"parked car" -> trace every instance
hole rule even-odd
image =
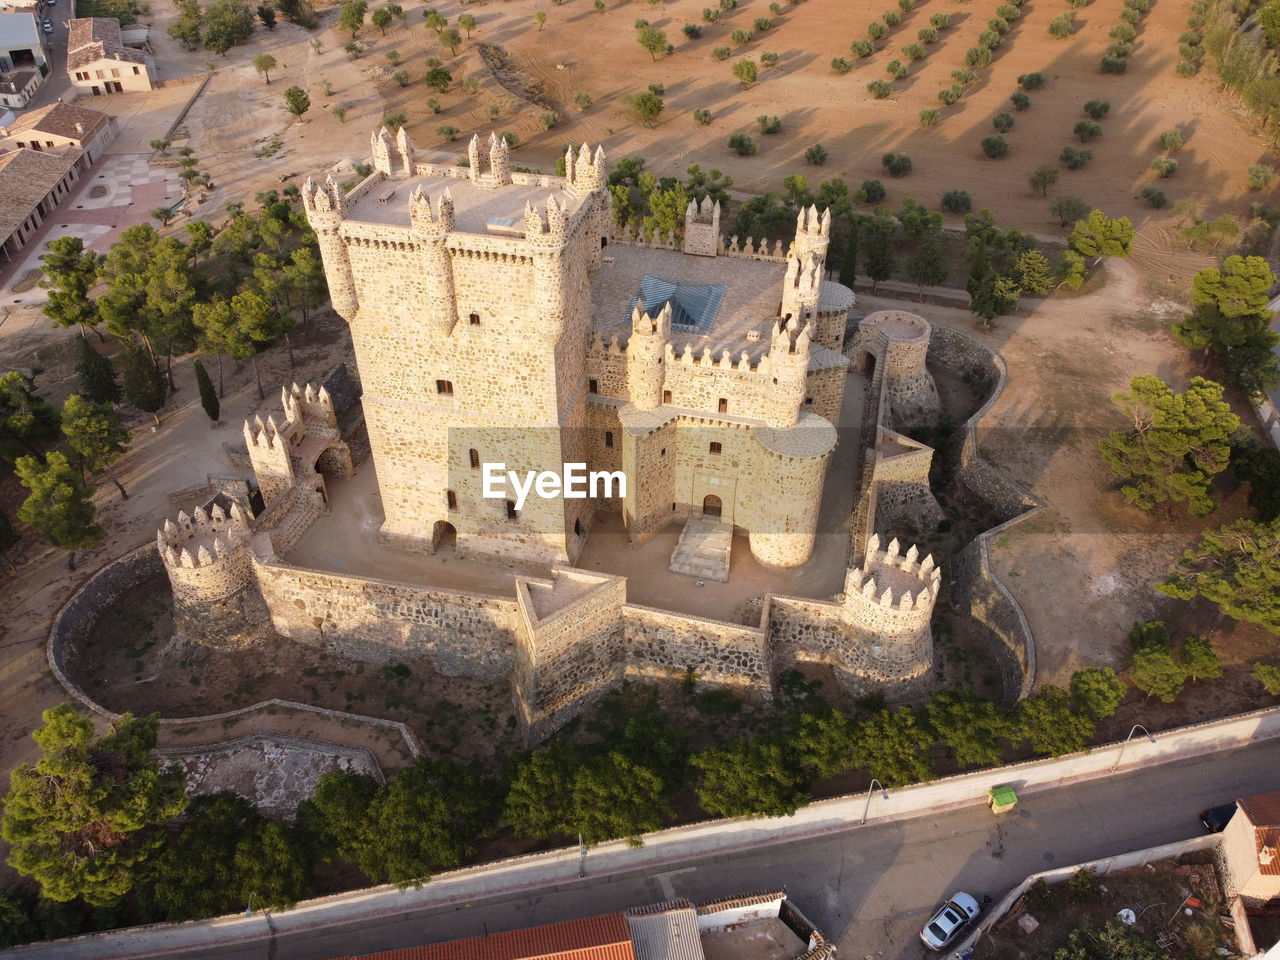
[[[1238,805],[1233,802],[1202,811],[1199,818],[1205,830],[1209,833],[1219,833],[1223,831],[1235,813]]]
[[[42,26],[43,32],[47,34],[51,34],[54,28],[52,22],[48,19],[44,19]]]
[[[921,940],[929,949],[942,950],[954,942],[959,936],[981,912],[980,903],[972,896],[963,892],[957,892],[949,900],[944,903],[920,931]]]

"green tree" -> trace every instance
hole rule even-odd
[[[1083,750],[1094,733],[1094,724],[1089,718],[1073,710],[1071,697],[1059,687],[1047,685],[1038,692],[1018,702],[1016,721],[1019,739],[1027,739],[1034,751],[1055,757]]]
[[[1162,503],[1186,501],[1193,515],[1205,516],[1217,507],[1211,495],[1213,477],[1227,467],[1230,455],[1229,438],[1241,422],[1222,398],[1222,386],[1196,376],[1185,393],[1177,394],[1155,375],[1133,377],[1128,391],[1113,394],[1112,401],[1131,424],[1126,430],[1114,429],[1100,444],[1102,456],[1114,474],[1126,481],[1121,489],[1128,501],[1147,511]]]
[[[1013,273],[1021,293],[1042,296],[1052,291],[1054,283],[1047,257],[1037,249],[1023,251],[1013,259]]]
[[[267,85],[270,84],[269,72],[277,67],[277,61],[273,56],[264,52],[254,57],[253,62],[256,71],[263,76]]]
[[[284,92],[284,102],[287,110],[300,121],[303,115],[310,109],[311,103],[309,96],[302,88],[293,85]],[[352,5],[348,3],[344,8]]]
[[[1280,696],[1280,666],[1256,663],[1251,673],[1252,678],[1262,684],[1267,693],[1272,696]]]
[[[972,274],[966,283],[970,298],[970,311],[983,320],[985,326],[989,326],[995,319],[1013,312],[1018,306],[1023,291],[1015,278],[1000,273],[988,264],[976,274]]]
[[[123,391],[126,401],[143,412],[152,414],[156,424],[160,424],[158,412],[163,406],[167,397],[167,391],[164,375],[151,355],[143,348],[130,341],[121,355]]]
[[[1090,207],[1080,198],[1072,195],[1063,195],[1055,198],[1049,205],[1050,212],[1059,218],[1060,224],[1063,228],[1084,216]]]
[[[547,21],[547,15],[545,11],[540,10],[535,12],[534,17],[535,21],[538,25],[539,33]]]
[[[1214,650],[1211,640],[1203,636],[1192,634],[1183,640],[1179,653],[1179,658],[1190,680],[1214,679],[1222,676],[1223,672],[1220,659]]]
[[[264,908],[289,909],[312,891],[310,867],[304,848],[294,831],[280,823],[263,818],[247,835],[242,836],[236,845],[233,857],[234,869],[240,881],[240,892],[247,903],[250,894],[254,894],[254,902]]]
[[[1269,326],[1274,314],[1269,308],[1268,291],[1277,279],[1265,258],[1256,256],[1230,256],[1219,266],[1199,271],[1192,283],[1192,313],[1173,325],[1173,333],[1184,346],[1191,350],[1204,350],[1206,358],[1213,357],[1236,384],[1251,394],[1274,388],[1280,381],[1280,363],[1272,353],[1280,338]]]
[[[1073,673],[1070,683],[1070,689],[1073,699],[1082,713],[1095,720],[1105,719],[1113,714],[1126,694],[1127,688],[1111,667],[1088,667]]]
[[[892,274],[895,264],[893,248],[893,238],[895,231],[894,219],[878,211],[874,216],[869,218],[863,223],[860,236],[865,258],[864,267],[866,274],[872,281],[872,292],[874,296],[878,282],[888,279]]]
[[[313,855],[319,860],[326,861],[338,858],[357,865],[365,855],[374,856],[375,852],[367,849],[365,824],[368,820],[370,806],[383,788],[373,777],[349,771],[333,770],[321,776],[311,797],[300,804],[297,811],[297,821],[300,829],[309,839]]]
[[[33,445],[35,441],[56,435],[58,424],[58,413],[31,389],[26,380],[19,371],[9,371],[0,376],[0,449],[5,459],[13,460],[23,450],[33,454],[38,452]]]
[[[269,5],[260,5],[256,8],[259,21],[270,31],[273,31],[277,21],[277,15],[274,7]]]
[[[788,747],[803,769],[815,777],[824,779],[836,776],[853,767],[854,725],[847,715],[824,704],[816,708],[803,711],[797,716],[787,742]]]
[[[462,43],[462,39],[458,31],[452,28],[447,28],[440,33],[439,38],[441,45],[448,48],[452,55],[456,56],[459,48]]]
[[[74,455],[75,462],[82,472],[97,473],[105,470],[119,459],[124,452],[130,438],[129,430],[121,424],[110,404],[99,403],[76,394],[70,394],[64,403],[61,416],[61,428]],[[122,499],[128,500],[128,495],[115,473],[108,477],[120,492]]]
[[[203,10],[204,24],[204,48],[225,56],[230,47],[246,42],[254,31],[254,11],[242,0],[214,0]]]
[[[853,741],[854,764],[876,776],[887,786],[903,786],[932,779],[933,770],[928,751],[932,744],[932,736],[925,726],[920,723],[914,711],[904,707],[896,710],[882,710],[858,722],[855,727]]]
[[[82,336],[77,343],[78,355],[76,368],[81,394],[98,403],[114,404],[121,400],[122,395],[112,360],[96,350],[87,338]]]
[[[624,99],[626,104],[637,122],[646,127],[652,127],[663,111],[665,105],[662,97],[651,91],[646,91]]]
[[[458,24],[459,28],[465,31],[468,39],[477,26],[477,18],[471,14],[462,14],[458,19]]]
[[[187,248],[192,257],[193,266],[197,261],[200,255],[209,250],[212,244],[213,229],[205,220],[191,220],[184,225],[184,231],[187,236]]]
[[[42,313],[50,319],[55,327],[80,326],[82,333],[95,326],[99,320],[97,306],[88,294],[97,281],[102,259],[98,254],[84,249],[83,241],[79,237],[63,236],[50,241],[49,250],[42,258],[43,277],[38,284],[48,291],[48,301],[42,308]]]
[[[756,63],[751,60],[743,60],[734,64],[731,70],[732,75],[739,81],[741,86],[745,89],[755,83],[758,78],[758,69]]]
[[[347,0],[340,9],[338,23],[338,28],[351,34],[353,40],[358,34],[364,23],[368,7],[366,0]]]
[[[370,18],[373,25],[380,30],[381,35],[385,37],[386,29],[393,24],[393,16],[389,11],[384,8],[380,8],[372,13]]]
[[[178,0],[179,17],[168,26],[167,33],[189,51],[194,51],[200,46],[202,35],[203,17],[198,0]]]
[[[54,546],[67,551],[69,568],[75,570],[75,554],[77,550],[97,546],[104,537],[104,530],[94,523],[95,511],[91,496],[65,454],[58,451],[50,451],[43,462],[32,456],[19,457],[15,462],[15,472],[19,480],[30,492],[16,514],[19,520],[36,530]]]
[[[1000,765],[1003,752],[1001,739],[1011,736],[1010,722],[995,702],[975,696],[970,690],[940,691],[931,696],[927,709],[928,722],[940,741],[954,751],[957,765],[961,767],[979,766],[986,767]]]
[[[219,420],[220,410],[219,398],[213,383],[201,360],[197,358],[193,364],[200,400],[203,408],[210,420],[216,424]]]
[[[1238,481],[1249,485],[1250,491],[1248,501],[1258,520],[1269,522],[1280,517],[1280,450],[1268,446],[1257,448],[1236,446],[1231,451],[1231,469]]]
[[[692,756],[689,762],[703,774],[695,792],[701,808],[712,817],[740,817],[790,816],[811,800],[809,782],[797,767],[782,743],[768,740],[735,740],[724,746],[710,747]]]
[[[1179,663],[1169,647],[1153,646],[1134,650],[1131,657],[1130,673],[1136,688],[1167,703],[1173,703],[1181,691],[1187,678],[1187,671],[1183,664]]]
[[[1040,165],[1034,170],[1029,179],[1029,184],[1032,190],[1047,198],[1048,191],[1058,182],[1059,174],[1057,168],[1051,165]]]
[[[159,914],[169,921],[180,921],[215,916],[240,909],[247,900],[242,895],[244,885],[235,868],[234,858],[237,844],[261,823],[261,814],[246,800],[230,792],[194,797],[186,808],[184,825],[153,861],[154,886],[150,897]]]
[[[1157,590],[1168,596],[1186,600],[1202,597],[1215,605],[1227,616],[1260,625],[1274,633],[1280,633],[1280,520],[1262,523],[1240,518],[1232,523],[1204,532],[1197,546],[1186,551],[1165,580],[1157,584]]]
[[[10,845],[9,865],[39,882],[44,896],[63,903],[79,897],[94,906],[115,905],[136,886],[147,863],[162,847],[166,825],[186,807],[183,770],[175,763],[162,768],[150,754],[156,743],[157,718],[136,718],[127,713],[112,723],[107,736],[95,738],[93,724],[65,703],[43,712],[43,726],[32,734],[42,754],[35,764],[22,763],[12,771],[0,832]]]
[[[1077,222],[1068,239],[1071,249],[1082,255],[1100,260],[1106,257],[1128,257],[1135,231],[1128,217],[1110,219],[1101,210],[1093,209],[1086,219]]]
[[[918,291],[922,296],[924,285],[939,285],[946,280],[948,273],[945,255],[939,230],[931,230],[923,238],[908,260],[906,267],[908,276],[918,284]]]
[[[668,44],[666,34],[658,28],[649,24],[645,24],[637,30],[636,39],[640,46],[650,54],[652,60],[656,61],[657,54],[665,52]]]

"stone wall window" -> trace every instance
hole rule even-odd
[[[469,324],[475,326],[479,326],[481,322],[480,320],[480,316],[477,312],[472,312],[469,316]]]
[[[709,445],[709,454],[718,455],[722,453],[722,443],[713,441]]]
[[[606,431],[604,437],[604,444],[606,448],[613,448],[614,444],[614,437],[612,431]]]
[[[666,454],[666,448],[661,448],[660,453],[660,458],[665,458]]]
[[[805,405],[812,405],[814,401],[812,397],[806,397],[804,401]]]
[[[727,398],[718,398],[718,412],[723,413],[728,413],[728,402]]]
[[[447,498],[447,503],[448,509],[452,511],[457,509],[457,496],[455,490],[446,490]]]
[[[438,379],[436,382],[437,390],[438,395],[448,396],[452,396],[454,393],[453,385],[451,381]]]
[[[480,465],[480,459],[478,451],[474,448],[469,450],[469,461],[471,469],[479,469]]]
[[[670,404],[672,401],[672,392],[669,390],[663,390],[663,404]]]
[[[574,531],[575,535],[580,536],[583,534],[583,528],[580,519],[575,519],[574,524]]]
[[[515,506],[515,502],[511,500],[506,500],[505,503],[506,518],[509,520],[514,520],[518,519],[519,513]]]
[[[594,379],[589,379],[589,392],[592,394],[598,394],[598,381]]]

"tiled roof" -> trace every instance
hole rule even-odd
[[[635,960],[628,926],[621,913],[610,914],[461,940],[363,955],[358,960]],[[357,960],[353,957],[341,957],[333,960]]]
[[[1259,872],[1265,875],[1280,876],[1280,791],[1243,798],[1239,802],[1239,806],[1254,829],[1255,847],[1258,859]]]
[[[118,20],[107,18],[76,18],[68,21],[69,29],[68,52],[68,70],[75,70],[105,59],[130,62],[140,64],[145,63],[145,57],[140,51],[124,46]]]
[[[698,914],[692,903],[686,900],[673,900],[643,908],[628,910],[626,914],[636,960],[705,960],[699,933]]]
[[[107,114],[66,103],[58,102],[48,106],[27,112],[18,117],[8,128],[10,136],[29,131],[34,131],[82,141],[90,140],[101,130],[109,126],[111,119]],[[83,128],[82,132],[76,129],[77,122]]]
[[[23,223],[35,208],[66,173],[80,155],[79,151],[61,155],[35,151],[23,148],[0,154],[0,238],[6,238]]]

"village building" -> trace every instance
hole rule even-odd
[[[148,91],[156,87],[156,73],[152,58],[143,50],[125,44],[119,21],[107,18],[79,18],[68,21],[69,33],[67,57],[67,70],[73,85],[78,92],[95,96],[113,93]]]

